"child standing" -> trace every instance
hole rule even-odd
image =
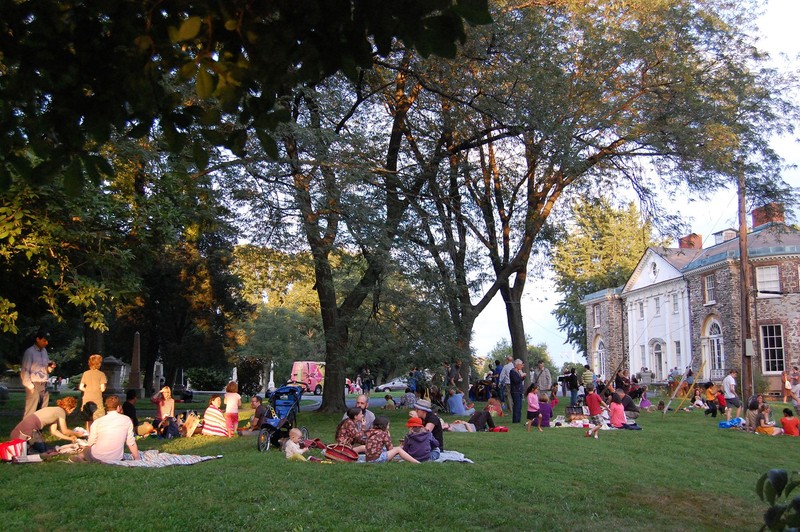
[[[595,391],[593,385],[587,385],[586,390],[587,392],[585,400],[590,414],[589,422],[594,424],[594,429],[586,432],[586,436],[592,436],[596,439],[598,439],[598,433],[603,425],[602,410],[609,408],[602,399]]]
[[[238,384],[232,380],[226,387],[226,391],[224,401],[226,407],[225,414],[228,432],[228,436],[232,437],[237,435],[237,431],[239,419],[239,408],[241,405],[241,397],[238,393]]]
[[[393,447],[389,430],[389,419],[384,416],[380,416],[375,419],[372,428],[367,431],[365,449],[366,461],[372,463],[382,463],[391,460],[398,455],[406,461],[414,463],[420,462],[406,452],[402,447]]]
[[[534,420],[538,419],[539,426],[538,424],[539,431],[541,431],[541,420],[539,416],[540,406],[539,401],[538,386],[536,383],[532,383],[528,388],[526,392],[527,404],[527,417],[526,430],[530,431]]]
[[[299,445],[302,439],[302,433],[300,429],[296,428],[292,428],[289,432],[289,438],[284,443],[284,452],[287,459],[292,460],[305,461],[303,454],[308,451],[308,448],[303,448]]]

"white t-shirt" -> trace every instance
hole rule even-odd
[[[132,421],[128,416],[112,411],[92,423],[88,443],[91,447],[91,455],[94,459],[105,462],[122,460],[124,447],[126,443],[130,449],[135,443]]]
[[[734,377],[730,374],[728,374],[723,381],[723,388],[724,398],[728,399],[737,397],[735,392],[731,390],[735,390],[736,381]]]

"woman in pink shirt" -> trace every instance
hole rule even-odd
[[[613,428],[622,428],[627,422],[623,405],[622,404],[622,400],[618,394],[613,394],[612,398],[612,402],[610,406],[610,423]]]

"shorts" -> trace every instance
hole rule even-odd
[[[528,411],[527,414],[527,420],[534,420],[538,418],[540,414],[540,411],[533,411],[535,412]]]
[[[726,404],[729,406],[736,407],[738,408],[742,406],[738,397],[733,397],[731,398],[726,398]]]
[[[592,415],[589,417],[589,421],[591,424],[598,425],[602,426],[604,423],[602,416],[603,415],[597,414],[599,415]]]
[[[379,457],[374,460],[370,460],[369,463],[382,463],[387,462],[388,459],[387,452],[384,448]]]

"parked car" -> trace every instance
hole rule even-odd
[[[403,377],[398,377],[386,383],[379,385],[375,387],[375,391],[378,392],[390,391],[405,390],[408,386],[407,378]]]

